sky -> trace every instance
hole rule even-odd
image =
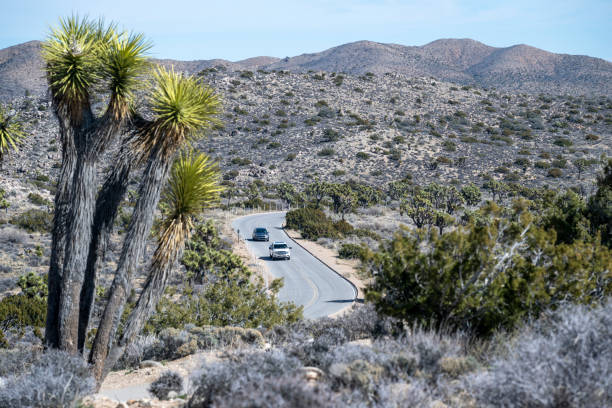
[[[573,1],[525,0],[506,1],[484,0],[442,0],[420,1],[386,0],[348,0],[260,1],[156,0],[141,1],[123,0],[88,1],[72,0],[0,0],[0,49],[35,39],[43,40],[51,27],[56,25],[60,17],[75,14],[116,22],[126,30],[144,33],[153,43],[151,57],[186,60],[221,58],[233,61],[256,56],[283,57],[322,51],[328,48],[350,42],[362,40],[409,45],[422,45],[440,38],[469,38],[497,47],[526,44],[552,52],[587,55],[612,61],[612,0]]]

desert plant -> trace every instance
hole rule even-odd
[[[51,350],[33,358],[30,364],[20,364],[19,369],[7,376],[2,387],[0,387],[0,406],[11,407],[26,407],[49,408],[64,407],[75,408],[80,405],[80,400],[95,390],[95,382],[90,373],[87,365],[81,358],[62,351]]]
[[[178,394],[183,390],[183,379],[180,374],[174,371],[169,370],[161,374],[154,382],[150,384],[149,388],[149,392],[159,399],[164,400],[168,399],[169,393],[173,391]]]
[[[490,369],[481,373],[466,378],[465,383],[467,387],[476,398],[479,405],[485,407],[593,407],[611,406],[612,402],[612,320],[612,303],[608,302],[602,306],[591,308],[583,306],[571,306],[560,309],[557,313],[551,314],[522,330],[517,339],[509,344],[505,353],[493,359]]]
[[[177,260],[182,254],[185,242],[189,237],[194,226],[194,218],[205,209],[217,203],[219,199],[219,194],[222,189],[218,184],[220,177],[217,163],[211,162],[206,155],[191,151],[180,156],[175,162],[172,169],[169,182],[162,201],[165,210],[158,235],[158,245],[153,255],[148,275],[138,301],[130,313],[121,336],[117,341],[107,358],[107,365],[112,367],[124,352],[125,348],[142,329],[146,321],[165,291],[171,270]]]
[[[34,232],[47,233],[51,231],[53,226],[53,215],[47,211],[36,209],[29,209],[22,213],[15,216],[11,219],[11,223],[12,223],[24,229],[29,232]]]
[[[366,292],[366,298],[376,304],[379,311],[398,317],[415,320],[424,324],[447,324],[468,329],[485,336],[500,327],[512,328],[525,317],[536,316],[544,309],[557,306],[561,301],[570,299],[576,302],[591,304],[596,303],[612,291],[610,272],[612,268],[612,253],[595,239],[591,241],[579,241],[556,244],[555,232],[534,226],[533,215],[523,211],[518,219],[495,218],[483,223],[477,222],[440,235],[429,232],[405,233],[387,244],[384,250],[371,258],[369,269],[375,277],[375,281]]]
[[[4,107],[0,104],[0,169],[1,171],[4,157],[8,152],[10,150],[17,150],[19,145],[25,137],[25,133],[23,131],[22,126],[16,115],[9,116]]]
[[[60,27],[52,29],[48,38],[42,45],[42,54],[55,114],[60,122],[60,138],[62,142],[62,161],[55,203],[55,213],[49,274],[48,323],[46,333],[46,341],[50,346],[76,352],[79,324],[79,299],[85,276],[85,265],[91,237],[91,228],[97,188],[96,177],[96,164],[105,150],[120,132],[130,115],[130,101],[148,64],[144,55],[150,47],[142,35],[116,32],[114,25],[105,25],[101,20],[97,23],[74,16],[60,20]],[[91,109],[91,100],[97,89],[110,94],[109,102],[103,115],[96,118]]]

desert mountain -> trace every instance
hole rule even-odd
[[[157,60],[164,65],[174,65],[176,69],[193,73],[215,66],[222,66],[229,70],[286,70],[294,72],[315,71],[342,72],[358,75],[370,72],[377,74],[392,72],[412,77],[430,76],[446,81],[527,92],[565,93],[574,94],[610,94],[612,90],[612,63],[593,57],[552,53],[525,45],[519,45],[503,48],[492,47],[470,39],[441,39],[422,46],[408,46],[362,41],[342,45],[317,53],[301,55],[289,58],[257,57],[235,62],[220,59],[187,61]],[[23,95],[26,91],[32,93],[42,93],[45,89],[39,41],[32,41],[0,50],[0,98],[4,100]]]

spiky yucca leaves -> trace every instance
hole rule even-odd
[[[54,99],[60,108],[67,109],[73,120],[79,120],[81,115],[80,108],[89,102],[90,90],[100,78],[99,67],[99,58],[104,50],[104,43],[100,40],[107,37],[111,28],[102,30],[100,25],[85,18],[80,19],[77,15],[60,20],[59,28],[52,28],[51,33],[42,46],[42,55],[46,65],[45,68],[49,85]]]
[[[129,316],[121,337],[112,348],[106,360],[104,369],[107,373],[115,364],[123,353],[127,345],[138,335],[164,293],[171,270],[183,251],[185,241],[189,238],[193,225],[193,219],[206,208],[211,206],[218,202],[222,188],[219,184],[220,176],[218,164],[204,154],[190,151],[183,154],[175,161],[162,199],[167,209],[164,213],[164,217],[158,236],[158,245],[152,259],[149,273],[143,289],[136,305]]]
[[[18,145],[25,136],[21,125],[17,120],[16,116],[9,117],[4,108],[0,105],[0,166],[4,155],[10,150],[8,149],[18,150]]]
[[[193,226],[193,219],[206,208],[218,202],[220,193],[223,189],[219,184],[220,176],[218,163],[214,162],[205,154],[190,151],[181,155],[174,163],[167,188],[163,195],[162,200],[167,209],[160,230],[158,240],[158,247],[153,258],[153,264],[164,264],[168,262],[189,237]]]
[[[60,107],[68,108],[74,119],[78,119],[80,115],[79,108],[89,103],[90,93],[95,90],[109,91],[111,95],[110,111],[116,120],[123,119],[129,112],[128,106],[132,94],[138,87],[140,81],[148,66],[148,61],[145,54],[152,47],[142,34],[129,34],[125,32],[117,32],[115,24],[105,24],[103,20],[96,22],[73,16],[65,19],[60,19],[59,28],[52,28],[51,33],[43,46],[42,56],[45,61],[48,80],[54,98]]]
[[[101,76],[107,83],[108,90],[111,92],[111,100],[108,108],[114,120],[123,120],[130,112],[130,104],[134,91],[142,87],[142,76],[146,73],[150,66],[148,59],[145,54],[151,48],[151,44],[146,40],[142,34],[133,34],[129,35],[123,33],[120,35],[114,35],[110,41],[107,50],[102,59],[103,62],[101,72]]]
[[[221,100],[214,90],[201,82],[198,78],[177,73],[172,69],[168,70],[162,67],[158,67],[153,76],[154,88],[148,100],[150,106],[156,117],[154,121],[150,124],[137,143],[138,148],[148,152],[157,147],[164,157],[171,157],[179,146],[185,141],[189,142],[200,132],[207,129],[220,122],[217,117],[221,109]]]

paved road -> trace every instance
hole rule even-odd
[[[280,301],[292,301],[298,305],[304,305],[304,318],[317,318],[330,315],[344,308],[353,302],[356,296],[356,292],[352,285],[289,238],[282,228],[285,220],[285,212],[276,212],[247,216],[236,219],[232,224],[235,231],[239,230],[241,238],[246,240],[247,245],[252,254],[263,260],[268,270],[276,278],[284,278],[284,285],[277,296]],[[278,260],[274,261],[269,258],[268,245],[274,241],[285,241],[291,246],[291,260]],[[255,227],[266,227],[270,234],[270,242],[256,242],[251,240],[251,234]]]

